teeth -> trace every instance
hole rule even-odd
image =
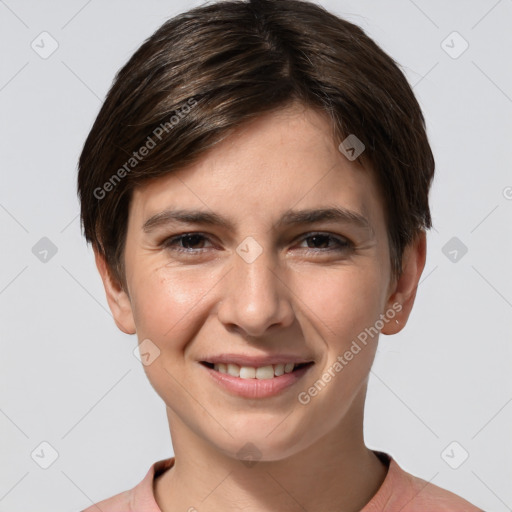
[[[256,378],[261,380],[266,379],[272,379],[274,376],[274,369],[272,365],[261,367],[260,367],[256,369],[255,374]]]
[[[280,376],[284,374],[285,370],[285,365],[283,364],[277,364],[275,365],[274,366],[274,372],[275,376]]]
[[[293,371],[295,365],[293,364],[295,363],[286,363],[284,369],[285,373],[289,373]]]
[[[242,366],[244,367],[240,367],[240,378],[245,379],[254,379],[256,375],[256,369],[252,367],[246,367]]]
[[[232,376],[237,377],[241,376],[240,375],[240,368],[238,365],[234,364],[228,364],[227,367],[227,373]]]
[[[214,364],[214,370],[236,377],[244,379],[254,379],[254,378],[262,380],[271,379],[282,375],[285,373],[291,373],[295,367],[295,363],[282,363],[255,368],[246,366],[241,366],[231,363],[227,364],[223,363]]]

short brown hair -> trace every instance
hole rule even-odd
[[[319,5],[303,0],[235,0],[220,2],[192,9],[165,22],[135,53],[117,75],[84,145],[79,161],[78,192],[81,203],[81,219],[85,237],[105,258],[113,276],[124,286],[124,252],[129,206],[133,189],[144,181],[171,173],[192,163],[245,121],[296,101],[327,113],[340,141],[352,133],[366,145],[362,158],[374,174],[384,200],[393,274],[400,275],[403,250],[421,230],[431,227],[428,194],[434,171],[434,160],[428,141],[421,109],[405,77],[395,62],[357,26],[330,13]]]

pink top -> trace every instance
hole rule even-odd
[[[390,465],[385,479],[378,491],[361,512],[484,512],[465,500],[450,492],[414,476],[402,470],[390,456],[381,452],[375,452],[379,457]],[[123,492],[89,507],[81,512],[96,512],[100,510],[104,512],[162,512],[155,500],[153,488],[153,483],[155,478],[173,466],[174,462],[174,457],[156,462],[152,465],[143,480],[133,489]]]

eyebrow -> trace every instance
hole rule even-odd
[[[366,217],[357,212],[341,207],[330,207],[328,208],[297,210],[287,210],[275,224],[274,228],[290,227],[296,225],[308,225],[325,221],[333,221],[341,223],[356,225],[354,226],[368,230],[374,235],[374,230]],[[233,223],[227,219],[215,213],[198,210],[191,210],[183,209],[175,210],[167,209],[152,216],[144,222],[142,228],[144,232],[148,233],[162,226],[175,222],[190,224],[198,224],[216,226],[222,227],[228,230],[234,231]]]

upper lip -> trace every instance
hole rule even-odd
[[[220,355],[214,355],[203,358],[199,361],[215,364],[222,363],[227,364],[231,363],[236,364],[239,366],[254,367],[259,367],[283,363],[294,363],[299,364],[313,362],[312,358],[307,358],[300,356],[288,354],[281,354],[262,356],[251,356],[239,354],[224,354]]]

